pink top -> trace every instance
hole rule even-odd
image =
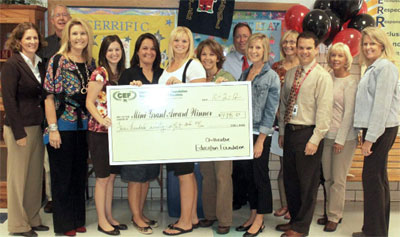
[[[336,78],[332,72],[333,84],[333,91],[334,101],[333,105],[332,118],[330,128],[325,138],[334,139],[336,143],[343,145],[346,140],[352,140],[357,137],[357,133],[353,126],[355,99],[358,83],[358,78],[354,75],[350,75],[346,77],[342,78]]]

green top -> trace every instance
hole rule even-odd
[[[211,82],[215,82],[217,78],[222,77],[228,80],[229,81],[236,81],[236,80],[232,75],[232,74],[228,72],[221,68],[213,78],[211,81]]]

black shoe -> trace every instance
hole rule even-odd
[[[209,227],[213,225],[216,220],[212,220],[204,219],[199,221],[199,226],[202,227]]]
[[[114,228],[114,229],[110,231],[107,231],[103,230],[98,224],[98,231],[99,231],[105,234],[110,235],[115,235],[113,236],[118,235],[120,235],[120,231],[116,228]]]
[[[118,225],[112,225],[115,229],[122,230],[127,230],[128,228],[126,224],[120,224]]]
[[[274,228],[278,231],[280,231],[285,232],[291,229],[291,224],[289,223],[285,223],[287,224],[279,224]]]
[[[247,231],[243,234],[243,237],[254,237],[258,235],[258,234],[262,232],[265,227],[264,223],[262,223],[262,224],[256,233],[251,233]]]
[[[252,225],[246,226],[241,225],[241,226],[235,228],[236,231],[247,231],[251,226]]]
[[[37,231],[48,231],[49,229],[49,227],[48,226],[40,225],[38,226],[32,227],[31,226],[32,230]]]
[[[47,213],[52,213],[52,201],[48,201],[45,206],[44,208],[44,212]]]
[[[38,236],[38,235],[35,231],[31,229],[30,231],[17,233],[12,233],[13,236],[27,236],[29,237],[34,236]]]

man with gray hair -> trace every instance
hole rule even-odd
[[[66,24],[71,18],[70,14],[66,6],[62,5],[57,5],[51,10],[50,15],[50,21],[54,28],[55,28],[55,32],[54,34],[47,37],[46,36],[46,40],[48,44],[48,46],[42,49],[39,53],[39,55],[42,59],[47,67],[49,59],[58,51],[60,47],[60,43],[62,35],[62,32]]]

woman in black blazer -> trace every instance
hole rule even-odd
[[[41,59],[36,54],[37,50],[41,47],[44,41],[42,39],[37,28],[34,24],[25,22],[20,24],[12,31],[11,36],[6,43],[6,47],[13,51],[13,56],[9,58],[2,68],[1,80],[3,101],[5,112],[4,138],[8,150],[7,165],[8,227],[9,232],[15,235],[30,236],[38,235],[34,231],[46,231],[50,228],[42,224],[39,214],[41,203],[42,177],[44,150],[41,125],[44,118],[43,100],[44,102],[44,92],[42,85],[45,73],[44,67],[41,63]]]

